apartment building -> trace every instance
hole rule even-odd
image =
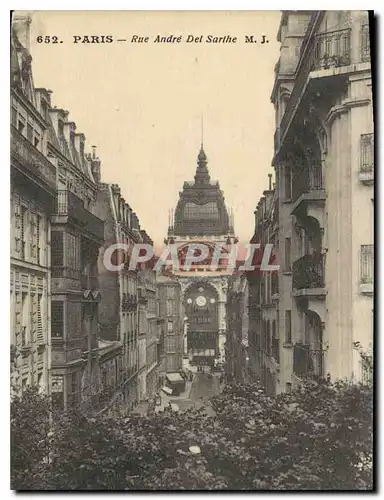
[[[279,294],[280,370],[278,390],[288,390],[305,376],[329,376],[333,379],[353,378],[358,380],[363,377],[359,354],[354,348],[354,342],[360,342],[366,351],[372,350],[373,330],[373,214],[374,148],[371,69],[368,13],[363,11],[283,11],[277,40],[281,43],[280,56],[275,68],[275,81],[271,97],[276,113],[276,126],[273,164],[276,172],[276,187],[279,211],[279,240],[282,271],[279,275]]]
[[[284,342],[279,333],[279,271],[284,273],[284,270],[274,271],[264,271],[256,269],[257,270],[247,272],[247,278],[249,285],[250,304],[249,319],[249,347],[248,352],[251,377],[260,381],[268,394],[275,394],[279,383],[280,355],[280,339]],[[256,255],[257,264],[260,264],[264,250],[267,244],[272,244],[272,257],[275,264],[279,264],[279,202],[275,186],[272,186],[272,174],[269,174],[269,188],[263,192],[263,196],[260,200],[255,211],[255,228],[251,243],[260,245],[259,255]]]
[[[244,382],[251,379],[248,372],[249,368],[248,344],[249,324],[248,304],[249,302],[249,286],[245,272],[239,275],[235,274],[229,279],[227,295],[226,314],[227,333],[225,347],[225,360],[224,367],[226,376],[228,381],[236,380]]]
[[[164,370],[163,374],[180,371],[183,365],[182,364],[184,341],[184,318],[182,302],[181,288],[180,284],[175,277],[163,275],[157,275],[157,280],[159,308],[159,319],[163,320],[164,336]]]
[[[128,409],[133,407],[139,400],[138,383],[139,357],[139,278],[137,269],[129,270],[129,250],[116,250],[108,254],[115,244],[124,244],[129,248],[142,241],[138,217],[122,196],[120,187],[116,184],[108,184],[100,182],[98,188],[98,205],[99,215],[105,219],[105,242],[100,254],[98,269],[101,294],[100,312],[99,317],[101,339],[108,341],[118,341],[122,344],[121,359],[119,366],[119,403]]]
[[[26,17],[13,16],[11,47],[11,126],[10,239],[11,270],[10,268],[11,388],[12,394],[20,394],[25,387],[33,385],[38,387],[41,392],[50,394],[50,367],[51,361],[50,340],[51,336],[50,321],[50,215],[53,209],[56,195],[56,167],[48,159],[48,125],[47,109],[39,91],[34,88],[30,55],[28,49],[30,19]]]

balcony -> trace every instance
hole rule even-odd
[[[293,275],[292,286],[295,296],[302,296],[307,295],[316,296],[325,294],[324,287],[324,255],[310,255],[308,254],[295,261],[292,267]]]
[[[293,205],[291,214],[295,214],[309,203],[319,204],[323,204],[325,200],[325,192],[323,182],[322,168],[321,165],[312,165],[312,168],[297,169],[294,173],[292,188],[292,197]]]
[[[286,137],[287,133],[308,86],[312,79],[310,73],[314,71],[327,70],[350,65],[351,59],[351,46],[350,42],[351,34],[351,29],[346,29],[330,32],[320,33],[316,36],[307,36],[302,45],[301,55],[296,72],[295,84],[280,124],[280,130],[278,136],[278,141],[275,137],[275,154],[277,154]],[[322,75],[315,75],[314,78],[321,78],[325,76],[337,76],[335,71]],[[314,24],[318,24],[321,20],[323,13],[319,11]],[[335,87],[336,91],[340,90],[340,86],[338,83]]]
[[[124,293],[122,297],[122,311],[126,312],[133,311],[136,309],[137,305],[137,300],[135,295],[129,294]]]
[[[13,126],[11,124],[11,157],[12,165],[24,174],[26,174],[36,181],[52,195],[55,193],[56,187],[56,170],[53,164],[26,138]]]
[[[374,245],[362,245],[360,252],[360,282],[359,286],[360,292],[366,295],[373,295],[374,283]]]
[[[312,70],[329,69],[333,67],[348,66],[351,60],[350,53],[351,55],[351,46],[350,42],[351,34],[351,29],[344,29],[331,32],[321,33],[315,37],[315,50]]]
[[[311,349],[310,345],[297,343],[294,347],[293,356],[293,372],[299,377],[322,378],[324,375],[324,351],[321,349]]]
[[[97,240],[100,243],[104,241],[104,222],[87,210],[84,206],[84,202],[69,190],[58,190],[55,216],[64,217],[70,222],[81,228],[84,233],[88,233],[90,237]]]
[[[360,161],[359,180],[363,183],[369,185],[373,183],[374,179],[374,133],[368,134],[362,134],[360,140]]]

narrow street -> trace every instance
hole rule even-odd
[[[209,398],[220,392],[219,375],[213,375],[211,379],[206,373],[195,373],[189,397],[184,399],[175,397],[175,398],[170,397],[169,399],[172,403],[176,403],[181,411],[184,411],[190,408],[198,408],[205,406],[208,414],[213,414],[213,411],[208,403]]]

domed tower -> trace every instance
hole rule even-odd
[[[204,244],[209,250],[209,258],[186,269],[181,265],[178,271],[173,270],[173,274],[178,277],[182,287],[187,329],[184,355],[188,357],[190,363],[200,365],[213,365],[224,361],[224,348],[226,328],[225,308],[228,279],[231,273],[227,265],[222,265],[225,259],[221,260],[217,269],[213,270],[210,265],[213,252],[217,244],[223,246],[234,244],[238,241],[234,234],[233,216],[228,214],[223,193],[220,188],[219,182],[211,180],[207,165],[207,157],[202,143],[197,159],[197,167],[193,182],[184,182],[175,211],[171,210],[168,234],[165,243],[178,243],[179,260],[181,264],[190,244]],[[226,251],[224,247],[222,253]]]
[[[169,235],[182,236],[180,237],[193,236],[205,236],[212,237],[233,235],[233,229],[224,201],[224,196],[217,181],[211,181],[207,165],[207,157],[202,144],[197,159],[197,165],[194,182],[185,182],[174,215],[174,223],[169,229]]]

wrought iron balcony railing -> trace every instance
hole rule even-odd
[[[369,245],[362,245],[360,253],[360,284],[373,284],[374,280],[374,245],[373,244]]]
[[[84,202],[69,190],[58,190],[55,215],[66,216],[74,221],[79,225],[84,227],[84,230],[92,234],[96,238],[102,242],[104,239],[104,222],[87,210],[84,206]]]
[[[321,349],[311,349],[310,345],[297,343],[294,347],[293,358],[293,371],[297,376],[302,377],[320,378],[324,376],[324,351]]]
[[[373,181],[374,177],[374,133],[368,134],[362,134],[360,138],[360,168],[359,177],[362,182],[369,181]]]
[[[324,256],[316,254],[314,255],[306,255],[295,261],[292,266],[293,276],[293,281],[292,283],[293,289],[322,288],[324,287]]]
[[[301,169],[296,169],[293,174],[292,193],[292,201],[296,201],[302,194],[308,193],[312,191],[318,191],[324,189],[323,179],[322,168],[321,164],[315,164],[310,167],[308,165]]]
[[[351,58],[350,29],[345,29],[332,32],[321,33],[314,37],[310,36],[302,45],[301,54],[296,73],[295,84],[280,124],[279,134],[275,138],[275,148],[280,146],[286,135],[287,130],[296,111],[297,106],[302,97],[303,91],[308,81],[308,77],[310,72],[315,70],[331,68],[350,64]]]
[[[351,35],[351,31],[348,27],[348,29],[339,30],[331,32],[321,33],[316,36],[315,53],[314,58],[313,69],[328,69],[334,67],[349,65],[351,58],[351,45],[350,41]]]

